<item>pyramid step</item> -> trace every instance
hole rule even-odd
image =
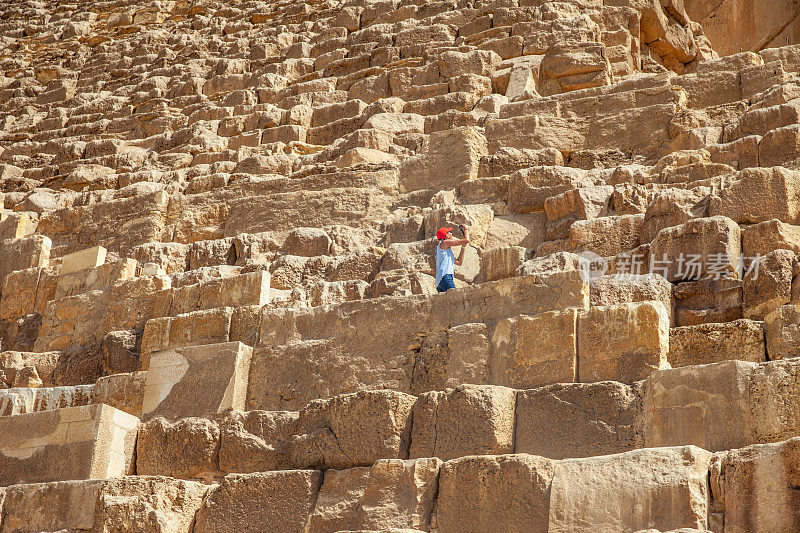
[[[97,404],[24,414],[0,418],[0,485],[80,479],[100,479],[132,473],[138,421],[137,417],[103,404]]]

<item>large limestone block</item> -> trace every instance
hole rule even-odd
[[[438,457],[444,460],[470,455],[512,453],[514,444],[515,390],[504,387],[484,385],[465,385],[443,391],[433,391],[419,396],[413,410],[413,425],[411,439],[410,458]]]
[[[226,473],[247,473],[281,469],[290,464],[289,455],[289,441],[295,430],[298,413],[293,411],[259,411],[239,412],[233,411],[221,423],[221,443],[219,449],[219,469]]]
[[[72,531],[126,531],[143,533],[157,531],[168,533],[191,533],[196,512],[200,508],[208,487],[199,483],[162,477],[129,476],[108,480],[71,481],[11,486],[7,488],[1,531],[7,532]]]
[[[363,530],[388,531],[392,528],[411,528],[427,531],[430,526],[431,516],[438,487],[438,480],[441,461],[435,458],[425,458],[413,460],[385,459],[377,461],[374,466],[341,470],[327,470],[314,509],[309,519],[307,532],[320,533],[332,531],[352,531]]]
[[[48,267],[52,245],[52,241],[47,237],[40,235],[32,235],[21,239],[0,241],[0,280],[5,280],[5,278],[10,272],[32,268]]]
[[[476,74],[482,76],[493,77],[495,70],[502,60],[500,56],[495,52],[490,50],[474,50],[469,52],[446,51],[439,56],[438,61],[439,71],[441,75],[447,78],[453,78],[465,74]]]
[[[674,322],[674,311],[675,303],[673,297],[673,285],[662,276],[658,274],[610,274],[591,278],[590,284],[590,303],[594,306],[607,306],[630,302],[651,301],[660,301],[670,313],[671,323]]]
[[[28,269],[11,272],[5,278],[5,282],[0,287],[0,320],[14,319],[32,314],[36,311],[38,286],[43,269],[37,268],[28,268]]]
[[[571,247],[577,252],[583,252],[588,251],[604,257],[613,256],[635,248],[639,244],[641,226],[644,220],[644,214],[624,215],[603,217],[586,220],[578,220],[569,226],[568,236]]]
[[[669,313],[662,302],[654,301],[592,307],[578,317],[577,338],[578,369],[577,380],[584,383],[608,380],[615,380],[629,383],[643,379],[654,370],[668,368],[667,355],[669,348]]]
[[[729,322],[704,324],[677,327],[670,329],[668,361],[673,368],[683,366],[715,363],[731,359],[754,362],[762,362],[766,360],[766,349],[763,323],[745,319]]]
[[[509,209],[514,213],[531,213],[545,210],[546,199],[576,188],[594,186],[594,179],[588,176],[583,170],[561,166],[537,166],[516,171],[511,175],[508,196]]]
[[[190,285],[185,285],[174,289],[170,314],[175,315],[203,309],[257,305],[261,306],[270,302],[270,274],[268,270],[259,270],[230,277],[215,278]]]
[[[516,453],[528,453],[555,459],[574,457],[587,457],[622,452],[641,447],[643,443],[641,424],[642,420],[642,387],[626,385],[618,382],[609,381],[589,384],[558,384],[531,390],[517,391],[515,449]]]
[[[262,532],[304,532],[304,527],[313,509],[322,480],[322,472],[311,470],[286,470],[284,471],[227,475],[220,484],[210,489],[203,505],[198,512],[194,529],[194,533],[210,533],[220,531]]]
[[[33,234],[36,230],[38,219],[35,213],[29,212],[11,212],[7,211],[0,214],[0,242],[7,240],[15,240]]]
[[[62,257],[62,265],[59,273],[63,276],[83,270],[95,268],[104,264],[105,262],[107,251],[103,246],[94,246],[94,247],[69,254]]]
[[[767,221],[752,225],[743,229],[742,236],[743,255],[749,259],[758,255],[765,255],[774,250],[781,249],[790,250],[796,253],[800,252],[800,226],[790,225],[773,218]]]
[[[791,302],[793,281],[800,272],[800,265],[795,251],[779,249],[774,250],[759,258],[751,258],[750,264],[746,274],[743,278],[742,289],[743,300],[742,304],[744,317],[762,321],[766,315],[782,306]]]
[[[738,225],[732,219],[722,216],[714,216],[707,218],[694,219],[678,226],[661,230],[651,243],[651,272],[661,273],[671,282],[694,280],[709,277],[718,279],[726,276],[738,277],[741,266],[741,232]],[[656,266],[654,260],[659,262]]]
[[[435,522],[441,532],[478,533],[491,533],[499,531],[514,533],[544,533],[548,531],[548,520],[547,515],[550,504],[550,489],[556,462],[542,457],[524,454],[511,454],[465,457],[446,462],[441,469]]]
[[[210,309],[190,312],[171,317],[161,317],[148,320],[145,324],[141,344],[141,369],[147,369],[149,365],[150,353],[189,346],[194,346],[228,342],[230,338],[232,321],[234,312],[233,308],[224,308]]]
[[[210,416],[228,409],[243,410],[247,391],[252,348],[239,342],[226,343],[173,349],[151,354],[142,406],[143,418],[147,419],[157,416],[176,418],[191,416]]]
[[[481,270],[480,279],[483,281],[492,281],[514,276],[517,270],[525,261],[527,254],[527,248],[520,246],[504,246],[493,248],[483,253],[481,257]]]
[[[800,356],[800,305],[784,305],[768,314],[764,319],[767,355],[768,359],[773,360]]]
[[[727,361],[717,364],[691,366],[654,372],[648,377],[645,390],[644,421],[645,446],[649,447],[693,444],[712,451],[741,447],[752,443],[752,424],[747,395],[750,380],[757,364],[739,361]]]
[[[714,499],[724,514],[724,531],[734,533],[744,532],[759,533],[800,530],[800,517],[797,510],[800,505],[796,488],[800,455],[800,438],[793,438],[787,441],[771,444],[760,444],[717,454],[712,465],[710,482]]]
[[[481,157],[487,154],[486,138],[475,128],[469,126],[432,133],[426,142],[420,154],[408,158],[401,164],[399,174],[400,192],[407,192],[426,189],[442,190],[455,187],[464,181],[476,178]]]
[[[589,533],[631,531],[653,528],[661,530],[684,528],[706,529],[707,524],[709,491],[708,474],[712,454],[694,446],[637,450],[613,455],[576,459],[565,459],[555,464],[550,495],[549,520],[549,532]]]
[[[136,471],[137,475],[159,475],[177,478],[209,481],[220,472],[217,465],[220,433],[217,422],[202,418],[183,418],[173,424],[161,417],[157,417],[140,426],[137,440]]]
[[[372,465],[376,460],[383,458],[407,458],[411,429],[411,414],[416,398],[407,394],[388,391],[365,391],[340,396],[330,399],[313,401],[300,411],[294,435],[290,444],[290,456],[292,464],[297,468],[347,468]]]
[[[36,412],[0,418],[0,485],[24,482],[40,482],[76,479],[99,479],[124,475],[131,471],[138,421],[137,417],[103,404]]]
[[[797,172],[781,167],[749,168],[739,173],[734,181],[719,191],[718,197],[712,197],[709,206],[709,216],[721,215],[731,218],[737,223],[752,224],[766,221],[776,218],[783,222],[790,224],[800,224],[800,204]]]
[[[502,320],[497,323],[492,337],[490,366],[492,383],[517,388],[529,388],[558,383],[573,383],[577,377],[577,309],[565,309],[532,316],[521,316]]]

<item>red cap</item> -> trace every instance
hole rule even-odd
[[[443,227],[438,230],[436,235],[437,239],[441,240],[446,238],[448,232],[449,233],[454,228],[450,227]]]

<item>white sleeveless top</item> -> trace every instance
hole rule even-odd
[[[452,248],[445,250],[442,249],[438,243],[435,252],[436,267],[435,278],[435,287],[439,285],[444,275],[449,274],[454,274],[454,262],[455,260]]]

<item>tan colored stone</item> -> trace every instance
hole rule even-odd
[[[636,450],[614,455],[576,459],[565,459],[555,464],[550,495],[549,532],[635,531],[655,526],[664,529],[687,527],[705,529],[707,525],[709,491],[708,472],[712,454],[697,447],[683,447]]]
[[[742,259],[741,254],[741,232],[737,224],[731,219],[721,216],[714,216],[708,218],[694,219],[675,227],[661,230],[651,243],[651,271],[663,274],[670,282],[702,279],[704,277],[719,278],[728,276],[739,277]],[[653,259],[659,261],[661,265],[653,265]]]
[[[62,257],[62,263],[60,273],[63,276],[82,270],[95,268],[104,264],[105,262],[107,250],[102,246],[96,246],[91,248],[77,252],[73,252]]]
[[[441,392],[433,391],[419,396],[413,412],[414,423],[411,438],[410,458],[437,457],[446,460],[467,455],[508,453],[513,452],[515,391],[504,387],[481,385],[465,385]]]
[[[800,252],[800,227],[784,223],[777,219],[772,219],[767,221],[749,226],[742,230],[742,239],[743,255],[748,258],[752,258],[758,255],[765,255],[774,250],[781,249],[790,250],[796,253]]]
[[[718,198],[712,198],[709,205],[709,215],[724,215],[739,223],[752,224],[766,221],[776,218],[783,222],[790,224],[800,224],[800,204],[797,200],[797,184],[796,172],[781,167],[744,169],[727,186],[720,190]]]
[[[763,319],[767,314],[792,301],[792,282],[800,272],[800,263],[795,252],[788,250],[774,250],[759,258],[751,259],[748,271],[743,277],[743,298],[742,307],[744,317],[757,320]],[[754,265],[755,260],[758,264]]]
[[[669,313],[661,302],[655,301],[592,307],[578,317],[577,336],[577,380],[584,383],[607,380],[616,380],[629,383],[643,379],[651,372],[663,368],[668,368],[667,357],[669,346]]]
[[[463,181],[476,178],[480,157],[487,153],[486,140],[475,128],[465,127],[432,134],[419,155],[408,158],[401,164],[399,178],[400,190],[405,192],[431,188],[444,189],[456,186]]]
[[[560,311],[554,311],[532,316],[521,316],[503,320],[496,325],[492,339],[491,374],[493,383],[518,388],[528,388],[558,383],[571,383],[576,381],[578,367],[576,337],[578,313],[576,309],[567,309]]]
[[[516,453],[528,453],[555,459],[603,455],[631,450],[643,446],[642,424],[642,392],[639,387],[610,381],[588,384],[560,384],[517,392],[515,447]]]
[[[796,305],[784,305],[768,314],[764,319],[767,356],[770,360],[795,357],[800,355],[800,333],[798,325],[800,321],[800,308]]]
[[[381,458],[400,459],[407,457],[411,431],[411,411],[416,400],[413,396],[393,391],[363,391],[358,393],[343,395],[331,399],[313,401],[300,411],[294,435],[289,446],[291,463],[297,468],[347,468],[370,465]]]
[[[218,464],[218,455],[220,432],[216,423],[207,419],[197,418],[183,418],[173,424],[161,417],[156,417],[140,427],[137,440],[136,471],[137,475],[156,475],[210,482],[219,472]]]
[[[763,323],[755,321],[740,319],[732,322],[705,324],[672,328],[670,331],[668,360],[672,367],[678,367],[691,365],[715,363],[730,359],[754,362],[762,362],[766,360],[766,349]]]
[[[247,473],[281,469],[290,465],[289,450],[289,442],[295,430],[299,413],[291,411],[255,411],[241,412],[233,411],[224,419],[220,421],[221,439],[219,450],[219,469],[225,473]]]
[[[0,459],[3,475],[0,483],[40,482],[76,479],[97,479],[124,475],[131,472],[138,419],[134,416],[105,405],[93,405],[32,413],[0,418],[0,425],[4,426],[0,434]],[[65,461],[64,457],[70,457],[71,461]]]
[[[161,416],[174,419],[189,416],[210,416],[228,409],[244,410],[252,348],[238,342],[173,349],[151,354],[142,408],[145,419]]]
[[[245,532],[275,531],[290,532],[301,532],[314,508],[314,504],[322,481],[322,472],[310,470],[286,470],[286,471],[245,474],[234,474],[224,477],[220,484],[210,489],[202,507],[198,511],[194,531],[198,533],[205,533],[229,529]]]
[[[725,531],[750,531],[754,533],[772,531],[792,531],[800,527],[796,511],[798,505],[796,492],[793,488],[797,472],[799,438],[773,444],[759,444],[717,454],[712,465],[710,482],[714,498],[721,507],[720,511],[724,512]]]
[[[314,511],[309,518],[308,532],[371,530],[393,531],[397,528],[410,528],[428,530],[438,487],[438,478],[441,461],[434,457],[414,460],[380,459],[373,466],[346,470],[328,470],[316,501]]]
[[[457,531],[465,533],[487,533],[496,531],[519,532],[548,532],[547,512],[550,506],[550,489],[556,462],[545,458],[524,454],[465,457],[444,463],[441,470],[435,522],[441,531]]]

